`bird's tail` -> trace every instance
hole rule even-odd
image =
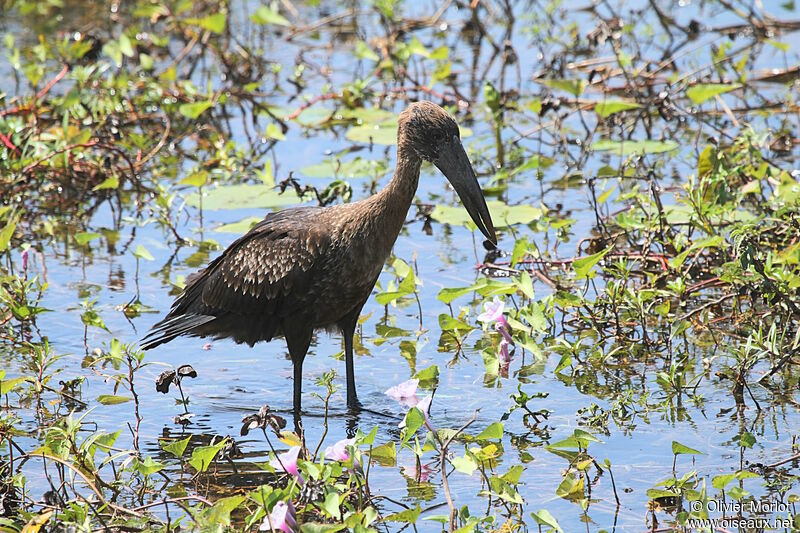
[[[196,334],[198,328],[216,319],[214,316],[195,314],[187,314],[167,318],[154,326],[151,330],[140,342],[140,347],[144,350],[149,350],[155,347],[168,342],[181,335],[189,335]]]

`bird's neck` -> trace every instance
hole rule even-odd
[[[398,149],[398,154],[396,168],[393,176],[387,187],[380,193],[384,196],[384,200],[403,208],[403,218],[404,218],[416,193],[420,174],[421,158],[412,150],[406,147],[401,143]]]
[[[381,192],[376,195],[376,205],[383,215],[379,217],[383,226],[382,230],[392,237],[389,249],[400,232],[406,219],[410,206],[416,193],[420,173],[421,159],[414,151],[401,142],[398,147],[398,154],[395,172],[390,182]]]

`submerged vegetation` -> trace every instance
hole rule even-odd
[[[763,8],[748,2],[589,2],[580,10],[559,1],[334,2],[2,0],[0,84],[0,530],[9,531],[281,530],[286,531],[594,531],[747,530],[800,530],[800,414],[797,409],[800,351],[800,174],[797,168],[800,18],[793,2]],[[280,342],[249,348],[192,339],[146,355],[135,344],[193,272],[270,210],[300,203],[327,205],[365,197],[384,185],[393,165],[397,112],[416,98],[434,100],[456,115],[501,238],[497,250],[485,245],[451,190],[426,170],[407,225],[363,314],[356,342],[356,375],[368,413],[353,418],[343,408],[340,347],[321,334],[306,368],[314,376],[301,435],[287,430],[291,382]],[[721,512],[720,502],[741,502],[736,511]]]

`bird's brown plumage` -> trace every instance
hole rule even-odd
[[[360,201],[325,208],[313,207],[292,208],[268,215],[245,235],[235,241],[203,270],[189,276],[186,286],[166,317],[154,327],[142,343],[143,349],[150,349],[181,335],[228,338],[251,345],[281,335],[285,337],[295,366],[295,409],[299,412],[299,383],[302,365],[313,331],[323,328],[340,328],[345,335],[349,403],[356,403],[352,364],[352,338],[360,311],[370,294],[403,224],[417,188],[422,159],[438,162],[440,152],[457,143],[462,154],[456,122],[440,107],[429,102],[416,102],[399,116],[397,168],[389,185],[379,193]],[[478,188],[481,203],[485,204]]]

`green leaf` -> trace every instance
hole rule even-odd
[[[270,123],[267,127],[265,134],[266,137],[275,140],[282,141],[286,139],[286,137],[281,128],[274,123]]]
[[[186,177],[179,181],[179,183],[196,187],[200,187],[204,186],[207,182],[208,178],[208,173],[204,171],[200,171],[198,172],[194,172]]]
[[[572,473],[568,473],[556,489],[556,495],[562,498],[570,500],[582,499],[584,496],[584,480],[583,476],[579,476]]]
[[[169,441],[165,440],[161,440],[159,443],[162,449],[167,452],[171,454],[175,457],[179,459],[182,457],[192,437],[191,434],[185,438],[180,440]]]
[[[475,437],[478,440],[502,439],[503,435],[504,428],[503,423],[499,422],[494,422],[487,427],[480,433]]]
[[[613,249],[613,245],[605,249],[589,256],[583,257],[574,261],[572,265],[578,279],[585,279],[589,278],[593,267],[609,253]]]
[[[411,41],[408,44],[408,50],[411,54],[415,54],[426,58],[430,57],[430,53],[417,37],[412,37]]]
[[[740,435],[739,442],[740,446],[746,448],[752,448],[756,441],[756,437],[751,433],[746,431]]]
[[[536,81],[551,88],[564,91],[569,93],[576,97],[581,95],[588,84],[587,80],[581,79],[554,79],[550,80],[544,79],[536,80]]]
[[[679,495],[674,491],[661,489],[651,488],[646,491],[647,496],[653,500],[661,498],[674,498]]]
[[[215,444],[206,446],[201,446],[194,449],[189,463],[193,468],[199,472],[205,472],[212,463],[216,456],[226,443],[226,439],[222,439],[221,441]]]
[[[690,455],[704,455],[704,453],[694,449],[686,446],[676,441],[672,441],[672,453],[675,455],[687,454]]]
[[[102,182],[94,187],[93,187],[92,191],[95,192],[100,190],[109,189],[117,189],[119,186],[119,181],[116,176],[112,176],[107,178]]]
[[[18,378],[8,379],[4,379],[0,378],[0,395],[4,395],[7,394],[13,390],[19,385],[24,382],[32,381],[30,377],[19,377]]]
[[[231,526],[230,514],[244,502],[247,497],[239,495],[221,498],[214,502],[213,506],[204,510],[203,515],[204,523],[218,525]]]
[[[97,399],[98,402],[104,405],[114,405],[128,402],[133,399],[131,397],[114,395],[99,395]]]
[[[139,53],[139,60],[141,68],[145,71],[152,71],[155,65],[155,61],[151,55],[144,53]]]
[[[686,95],[691,99],[694,104],[699,104],[717,96],[737,89],[743,86],[737,83],[735,84],[698,84],[691,87],[686,91]]]
[[[770,39],[767,39],[765,42],[782,51],[783,52],[788,52],[790,49],[790,45],[787,43],[785,43]]]
[[[475,291],[475,287],[465,287],[461,288],[444,288],[439,291],[437,298],[444,303],[448,304],[460,297],[471,293]]]
[[[341,519],[340,500],[340,495],[335,490],[331,490],[333,491],[328,492],[322,504],[322,507],[327,513],[330,517],[337,521]]]
[[[503,479],[503,480],[511,484],[518,484],[521,478],[524,468],[522,465],[515,465],[510,467],[508,471],[500,477]]]
[[[523,504],[524,502],[522,498],[514,487],[499,476],[494,476],[489,479],[489,484],[493,492],[502,499],[509,502],[519,504]]]
[[[0,232],[0,252],[8,249],[10,242],[11,237],[12,237],[18,222],[18,218],[13,216],[6,224]]]
[[[516,281],[516,286],[520,291],[523,295],[532,300],[535,296],[535,293],[532,278],[527,270],[523,270]],[[537,305],[536,307],[537,310],[541,311]],[[542,316],[540,312],[541,318],[545,318]]]
[[[596,151],[611,151],[617,155],[624,156],[643,153],[648,154],[652,154],[663,153],[675,150],[679,147],[678,143],[670,140],[666,141],[641,140],[637,141],[630,140],[622,141],[618,141],[607,139],[600,139],[592,145],[592,149]]]
[[[384,520],[391,522],[396,522],[412,524],[416,523],[422,511],[420,506],[418,504],[412,509],[407,509],[403,511],[387,516]]]
[[[186,103],[179,105],[179,112],[186,117],[190,119],[196,119],[201,115],[207,110],[213,106],[213,101],[202,101],[200,102]]]
[[[633,102],[621,100],[607,100],[609,101],[600,102],[596,104],[594,109],[596,114],[603,118],[607,117],[613,114],[633,109],[641,108],[640,104]]]
[[[550,167],[554,163],[553,159],[539,154],[535,154],[527,159],[523,164],[510,171],[510,177],[530,170]]]
[[[411,435],[415,434],[420,427],[425,423],[425,415],[420,409],[416,407],[412,407],[408,412],[405,417],[406,427],[405,426],[406,435]]]
[[[381,58],[370,48],[366,42],[359,40],[356,44],[354,51],[356,57],[360,59],[367,59],[378,62]]]
[[[288,191],[282,195],[278,190],[262,185],[236,184],[211,189],[203,191],[202,204],[203,209],[210,210],[233,209],[260,209],[282,207],[296,204],[302,201],[293,191]],[[200,197],[198,191],[186,196],[186,203],[193,207],[200,207]]]
[[[398,287],[396,291],[378,293],[375,298],[380,305],[386,305],[400,298],[414,293],[416,286],[415,276],[413,270],[409,269],[409,271],[405,278]]]
[[[134,56],[135,52],[132,44],[130,38],[126,34],[122,33],[120,36],[119,45],[119,49],[121,53],[125,56],[130,58]]]
[[[277,11],[267,6],[261,6],[250,17],[253,22],[260,25],[271,24],[285,26],[290,26],[290,22]]]
[[[476,462],[470,455],[466,454],[462,457],[455,457],[449,460],[450,462],[457,471],[470,475],[479,467]]]
[[[161,463],[154,461],[151,456],[146,456],[143,461],[138,459],[134,457],[133,462],[134,467],[141,475],[145,476],[149,476],[162,470],[166,467]]]
[[[85,245],[92,240],[102,237],[100,233],[81,232],[74,235],[76,243],[81,246]]]
[[[209,15],[201,19],[195,18],[187,19],[185,23],[199,26],[212,32],[220,35],[225,29],[227,22],[227,17],[226,13],[221,12]]]
[[[713,248],[722,246],[725,242],[723,236],[716,235],[694,243],[680,254],[674,257],[669,260],[669,265],[674,268],[679,268],[689,255],[693,254],[699,250],[707,248]]]
[[[104,432],[97,436],[89,447],[89,456],[94,457],[98,449],[109,453],[111,447],[112,447],[121,433],[121,429],[113,433],[106,433]]]
[[[397,455],[396,446],[395,442],[391,441],[375,447],[370,450],[369,454],[370,458],[375,460],[384,465],[392,465],[395,463]]]
[[[429,382],[437,380],[439,376],[439,368],[437,364],[433,364],[417,373],[413,376],[421,382]]]
[[[563,530],[560,526],[557,521],[550,512],[545,509],[541,509],[536,512],[532,512],[531,515],[534,519],[538,525],[542,525],[547,526],[553,529],[559,533],[563,533]]]
[[[133,253],[134,256],[138,258],[150,261],[154,261],[154,257],[152,255],[143,245],[139,244]]]
[[[713,487],[719,490],[723,490],[731,481],[735,479],[735,474],[725,474],[721,475],[713,476],[712,483]]]
[[[117,66],[120,66],[122,61],[122,53],[120,49],[120,45],[118,41],[111,40],[107,42],[103,45],[102,50],[103,54],[107,56],[114,61]]]
[[[439,315],[439,322],[440,328],[444,331],[470,331],[476,328],[457,318],[452,317],[449,315],[444,313]]]
[[[736,486],[731,487],[728,492],[729,496],[735,500],[740,500],[750,494],[749,492],[735,485]]]

